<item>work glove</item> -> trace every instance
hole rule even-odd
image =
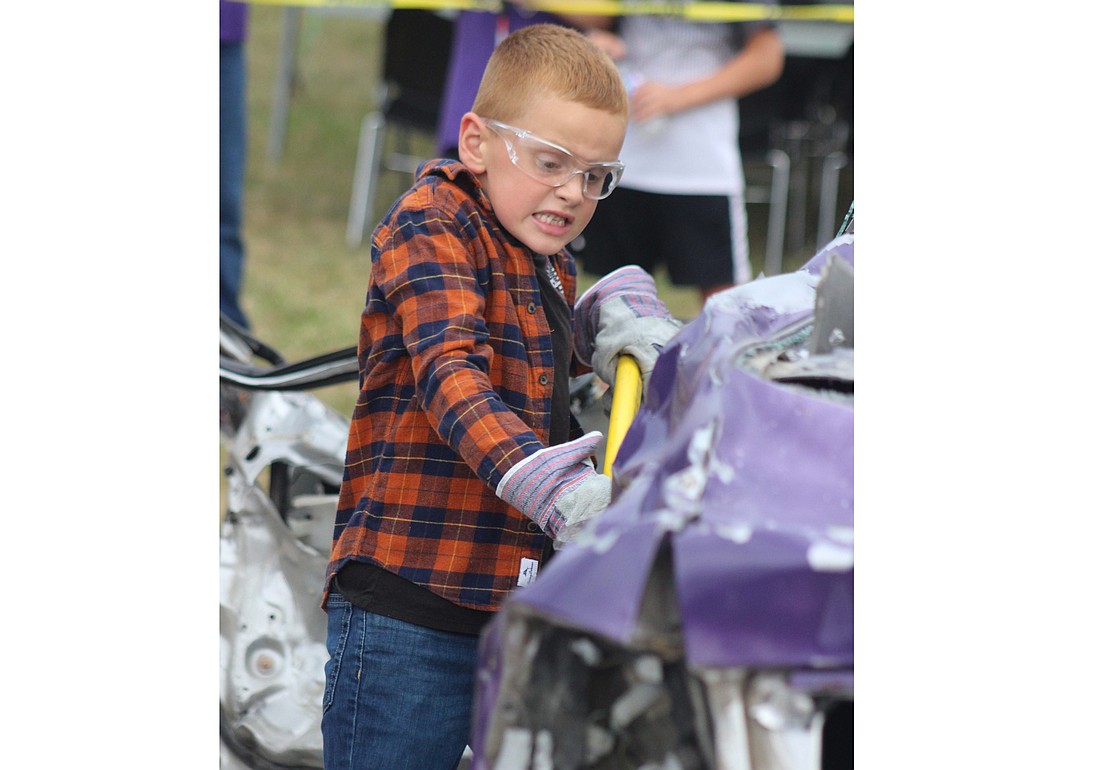
[[[682,327],[682,323],[674,318],[660,299],[653,278],[638,266],[629,265],[608,274],[585,292],[575,305],[574,347],[577,358],[583,363],[591,366],[602,380],[613,386],[619,355],[628,354],[635,358],[641,371],[644,393],[658,356],[665,345]]]
[[[596,473],[591,458],[595,448],[604,437],[599,431],[592,431],[571,442],[539,450],[510,469],[499,482],[496,491],[497,496],[537,523],[547,535],[554,539],[556,547],[573,539],[586,523],[602,512],[610,502],[611,482],[609,477]]]

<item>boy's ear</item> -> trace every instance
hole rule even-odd
[[[485,173],[486,169],[485,161],[487,129],[479,116],[472,112],[466,112],[461,119],[458,144],[459,160],[475,174]]]

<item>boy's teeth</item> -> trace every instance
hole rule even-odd
[[[555,216],[548,214],[541,213],[536,215],[540,220],[550,224],[559,225],[564,225],[566,221],[564,218]]]

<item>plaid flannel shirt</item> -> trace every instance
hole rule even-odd
[[[333,575],[349,558],[377,564],[461,606],[494,611],[518,582],[522,559],[541,560],[546,537],[536,524],[498,498],[494,490],[507,470],[548,443],[553,375],[552,345],[531,252],[498,224],[488,198],[474,176],[457,161],[436,161],[421,167],[416,184],[396,203],[372,235],[370,280],[359,336],[360,390],[353,416],[323,602],[327,601]],[[576,293],[576,266],[565,250],[549,258],[561,278],[567,303],[572,308]],[[575,418],[571,432],[581,435]],[[586,370],[574,362],[574,374]]]

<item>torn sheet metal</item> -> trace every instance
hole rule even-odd
[[[348,421],[310,393],[254,392],[246,399],[242,422],[234,434],[227,459],[227,511],[220,530],[220,730],[223,746],[237,763],[250,767],[318,768],[322,767],[321,703],[325,682],[327,620],[320,608],[320,596],[336,510],[337,490],[341,478]]]
[[[556,768],[668,767],[807,768],[821,748],[826,705],[852,698],[854,558],[854,235],[836,238],[798,272],[759,280],[715,296],[666,348],[653,372],[646,401],[624,439],[614,467],[614,501],[597,523],[550,562],[533,584],[514,593],[484,636],[475,732],[475,767],[533,768],[537,756],[551,757]],[[657,700],[639,707],[649,737],[665,731],[665,739],[642,750],[639,737],[609,721],[615,700],[597,717],[590,698],[625,697],[630,688],[596,683],[609,658],[630,666],[632,655],[657,655],[673,695],[663,722]],[[581,692],[547,710],[537,681],[571,681]],[[602,653],[600,666],[555,649],[554,640],[575,651],[594,644]],[[807,692],[796,685],[796,674],[826,672],[832,679]],[[617,752],[634,751],[615,759],[594,755],[603,731]],[[722,697],[739,716],[735,724],[714,713]],[[494,764],[504,746],[527,762]],[[592,749],[585,757],[560,748],[570,740]]]
[[[671,531],[689,646],[704,655],[706,665],[763,664],[803,656],[843,659],[832,625],[846,622],[834,612],[792,625],[772,624],[764,609],[779,599],[786,579],[814,586],[814,601],[849,589],[852,583],[854,454],[854,416],[851,397],[845,402],[756,377],[740,368],[743,359],[764,346],[796,348],[811,338],[816,282],[830,254],[852,264],[854,236],[841,236],[800,271],[750,283],[716,296],[667,348],[653,372],[646,401],[621,445],[615,469],[616,499],[587,536],[560,552],[538,580],[514,599],[549,616],[623,642],[629,641],[660,531]],[[762,636],[746,648],[706,640],[723,638],[735,620],[741,628],[749,615]],[[720,606],[736,615],[713,612],[716,591],[732,597]],[[769,598],[762,604],[749,599],[765,588]],[[812,626],[823,620],[822,635]],[[840,554],[823,561],[821,554]]]

